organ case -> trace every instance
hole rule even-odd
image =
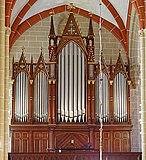
[[[101,89],[99,76],[100,74],[99,63],[95,64],[94,41],[94,36],[92,24],[92,16],[90,18],[88,34],[86,37],[82,37],[79,29],[72,12],[70,14],[62,36],[56,36],[53,21],[53,16],[51,16],[51,21],[49,39],[49,61],[45,60],[43,56],[42,51],[37,63],[34,63],[32,58],[30,63],[27,62],[23,52],[18,63],[13,60],[13,74],[12,79],[13,83],[12,88],[12,116],[10,128],[12,135],[12,146],[11,150],[13,153],[28,152],[41,152],[58,151],[58,149],[67,151],[69,149],[92,149],[95,151],[99,151],[99,118],[100,114],[99,107],[99,97],[102,92],[102,99],[103,107],[102,111],[103,127],[103,152],[130,152],[130,139],[131,126],[130,115],[130,84],[129,63],[125,65],[119,52],[119,55],[116,64],[112,64],[111,60],[109,65],[104,61],[104,57],[101,58],[102,70],[102,87]]]

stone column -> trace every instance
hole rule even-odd
[[[7,27],[5,29],[5,87],[4,102],[4,125],[5,123],[4,128],[4,152],[5,150],[4,156],[4,160],[7,160],[8,158],[8,128],[9,124],[8,117],[9,117],[8,113],[9,107],[8,108],[9,104],[9,41],[10,29],[11,28]]]
[[[4,85],[5,75],[4,70],[5,72],[5,0],[0,0],[0,159],[3,160],[4,160]]]
[[[142,122],[141,120],[142,136],[142,159],[145,160],[146,160],[146,29],[143,29],[139,31],[140,40],[140,44],[141,60],[141,102],[142,106],[141,111],[141,116]]]

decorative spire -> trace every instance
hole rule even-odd
[[[121,56],[121,49],[119,47],[119,56]]]
[[[40,50],[41,56],[43,52],[43,50],[42,45]]]
[[[80,34],[80,30],[79,29],[76,21],[73,13],[71,12],[70,14],[67,22],[64,30],[63,33],[64,36],[79,36]]]
[[[55,36],[55,31],[54,27],[53,16],[54,12],[50,12],[51,18],[50,30],[50,34],[48,35],[52,36]]]
[[[24,52],[25,48],[26,47],[22,46],[22,55],[24,55]]]
[[[92,21],[92,13],[90,12],[89,11],[90,19],[88,32],[88,36],[94,36],[93,28]]]

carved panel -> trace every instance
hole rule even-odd
[[[114,71],[114,78],[119,72],[124,73],[122,74],[126,77],[124,78],[128,78],[128,73],[127,75],[126,69],[124,65],[124,63],[122,59],[120,52],[118,58]]]
[[[110,132],[103,132],[103,150],[104,152],[108,152],[111,151],[110,145],[111,143],[111,136]]]
[[[109,132],[103,132],[102,147],[103,151],[106,152],[110,152],[111,150],[110,143],[111,145],[111,133]],[[99,152],[100,139],[100,135],[98,131],[95,135],[95,147]]]
[[[122,135],[122,152],[125,152],[130,151],[130,145],[128,144],[130,144],[129,140],[130,140],[129,132],[123,132]]]
[[[95,48],[91,46],[87,48],[88,50],[88,62],[94,62],[95,60],[94,49]]]
[[[25,74],[29,77],[27,78],[30,78],[29,68],[27,63],[26,62],[23,52],[22,53],[22,54],[18,63],[18,65],[16,62],[16,65],[13,61],[13,79],[15,79],[20,72],[22,72],[27,73]]]
[[[53,46],[49,46],[49,61],[52,62],[56,62],[56,46],[55,45]]]
[[[29,150],[29,133],[27,132],[14,132],[13,136],[14,134],[14,152],[28,152]]]
[[[85,148],[86,144],[89,142],[89,138],[86,134],[85,132],[85,134],[77,133],[63,133],[56,136],[56,148]]]
[[[47,152],[48,144],[49,137],[48,136],[48,132],[33,132],[33,146],[34,152]]]
[[[39,58],[36,66],[34,70],[33,77],[35,77],[39,72],[43,71],[45,73],[46,77],[50,77],[49,76],[46,63],[45,62],[44,58],[42,54],[42,52]]]
[[[130,147],[129,138],[129,132],[127,131],[123,132],[115,131],[117,132],[113,132],[113,151],[118,152],[126,152],[130,151],[129,145]]]

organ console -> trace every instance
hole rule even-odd
[[[88,143],[93,151],[99,152],[99,104],[100,92],[102,92],[102,100],[103,106],[102,110],[103,130],[103,152],[129,152],[131,147],[131,132],[130,109],[130,73],[129,64],[124,63],[119,52],[119,55],[116,64],[113,64],[111,59],[110,64],[106,64],[103,54],[101,60],[102,70],[103,74],[102,79],[103,84],[101,89],[99,82],[100,72],[99,63],[95,64],[94,41],[94,36],[92,24],[92,17],[90,17],[88,35],[83,38],[81,34],[72,12],[71,12],[64,30],[62,36],[56,36],[53,21],[53,16],[51,16],[51,21],[49,37],[49,60],[43,58],[42,50],[37,63],[33,63],[33,59],[28,63],[23,52],[18,63],[13,60],[12,87],[12,116],[10,128],[12,134],[11,153],[31,153],[46,152],[60,148],[60,149],[65,150],[69,149],[72,141],[74,149],[83,149]]]

